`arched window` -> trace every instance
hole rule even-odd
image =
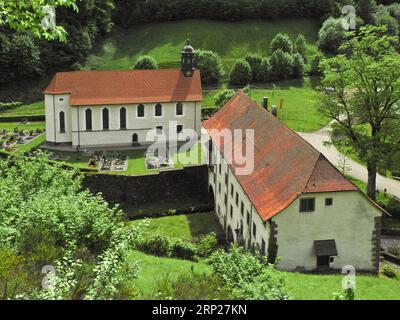
[[[145,117],[145,111],[144,106],[145,105],[142,104],[138,105],[137,112],[137,116],[138,118],[142,118]]]
[[[182,116],[183,114],[183,104],[179,102],[179,103],[176,104],[176,115],[178,116]]]
[[[133,134],[132,138],[132,142],[134,143],[138,143],[138,135],[137,134]]]
[[[162,106],[159,102],[157,105],[156,103],[155,110],[155,116],[157,117],[161,117],[162,115]]]
[[[60,133],[65,133],[65,114],[62,110],[59,114],[60,131]]]
[[[87,131],[91,131],[92,129],[92,110],[90,109],[86,109],[85,113],[86,125],[86,129]]]
[[[120,111],[120,129],[126,129],[127,127],[126,110],[126,108],[121,108]]]
[[[103,124],[103,130],[109,130],[109,110],[106,108],[104,108],[102,112]]]

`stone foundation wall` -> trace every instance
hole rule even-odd
[[[112,175],[103,174],[87,175],[84,181],[84,187],[88,188],[93,194],[102,193],[104,198],[109,202],[117,202],[130,205],[139,206],[157,201],[184,199],[191,198],[204,199],[205,204],[208,200],[208,168],[205,164],[200,166],[189,166],[182,169],[163,171],[159,173],[134,176]]]

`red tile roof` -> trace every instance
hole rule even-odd
[[[45,94],[71,94],[70,101],[70,105],[74,106],[85,105],[108,105],[138,103],[148,103],[187,102],[202,101],[202,88],[199,70],[196,70],[193,77],[185,77],[179,69],[165,69],[163,70],[144,70],[122,71],[82,71],[57,73],[49,85],[44,91]]]
[[[348,180],[320,153],[298,135],[287,127],[280,121],[249,98],[243,91],[239,91],[233,98],[210,119],[203,123],[219,150],[224,150],[224,141],[210,130],[215,129],[254,129],[255,138],[255,165],[253,173],[249,175],[236,175],[239,182],[263,220],[267,221],[285,209],[298,198],[299,194],[310,193],[347,191],[358,191],[357,187]],[[245,149],[246,139],[234,146]],[[241,166],[234,163],[230,166],[234,172]]]

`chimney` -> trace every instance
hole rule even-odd
[[[268,97],[263,97],[263,104],[262,104],[264,109],[268,111]]]
[[[276,105],[272,105],[272,109],[271,112],[273,116],[277,117],[278,115],[278,107]]]

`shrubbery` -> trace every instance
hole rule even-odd
[[[232,295],[235,299],[258,300],[284,300],[288,299],[288,295],[285,286],[284,278],[281,273],[276,270],[275,266],[267,263],[267,258],[263,256],[254,256],[247,252],[242,248],[232,245],[228,252],[220,250],[216,252],[210,257],[209,262],[213,269],[215,275],[221,280],[224,285],[232,291]]]
[[[129,248],[135,243],[139,234],[140,226],[126,228],[122,218],[123,213],[116,208],[109,208],[108,204],[99,196],[94,196],[88,191],[82,191],[82,177],[74,170],[66,170],[55,164],[50,165],[46,155],[38,152],[34,158],[12,157],[8,161],[0,160],[0,194],[5,195],[0,202],[0,275],[0,295],[6,299],[12,299],[19,295],[25,299],[112,299],[118,292],[118,287],[124,280],[126,275],[132,276],[138,272],[137,264],[132,264],[128,269],[122,266]],[[54,287],[50,290],[43,290],[40,286],[42,277],[41,270],[46,265],[53,265],[58,272]],[[15,290],[9,290],[15,283],[19,283]]]
[[[280,49],[278,49],[272,54],[270,58],[271,70],[272,75],[274,79],[288,79],[293,73],[293,60],[292,55],[286,52],[284,52]]]
[[[329,17],[323,24],[319,32],[318,36],[319,40],[318,41],[318,45],[320,49],[326,52],[331,52],[335,53],[338,52],[339,48],[345,39],[345,32],[342,26],[342,18],[337,18]]]
[[[198,253],[198,249],[197,249],[196,245],[188,241],[182,240],[178,240],[173,244],[171,249],[172,253],[172,256],[178,258],[188,260],[194,260]]]
[[[138,58],[134,66],[133,65],[133,69],[138,70],[143,70],[150,69],[150,70],[154,69],[158,69],[158,65],[154,58],[153,58],[150,56],[142,56]]]
[[[230,83],[237,85],[245,85],[251,82],[253,78],[252,74],[252,70],[249,63],[247,61],[243,59],[238,59],[240,60],[237,60],[232,69],[230,75]]]
[[[382,269],[382,271],[383,275],[384,275],[389,278],[396,278],[396,276],[397,274],[395,269],[391,266],[386,264]]]
[[[208,84],[219,83],[222,79],[225,73],[223,67],[220,57],[215,53],[211,51],[201,49],[196,51],[195,59],[196,63],[196,68],[201,71],[201,76],[203,84]]]
[[[282,50],[284,52],[291,54],[293,51],[293,45],[292,41],[289,36],[285,33],[278,33],[273,39],[271,42],[270,47],[270,52],[271,54],[278,50]]]
[[[162,235],[154,235],[141,241],[139,245],[139,249],[145,253],[157,256],[169,256],[170,248],[170,239]]]
[[[224,106],[235,94],[235,90],[231,89],[225,89],[225,90],[218,92],[214,97],[214,102],[216,107],[220,108]]]
[[[215,233],[201,236],[195,243],[184,239],[172,239],[163,235],[158,234],[142,238],[137,244],[137,249],[145,253],[162,257],[172,257],[187,260],[195,261],[198,256],[207,257],[217,248],[217,239]]]
[[[209,257],[217,248],[218,244],[217,237],[215,233],[209,233],[211,234],[201,236],[197,244],[198,252],[199,256],[204,257]]]

